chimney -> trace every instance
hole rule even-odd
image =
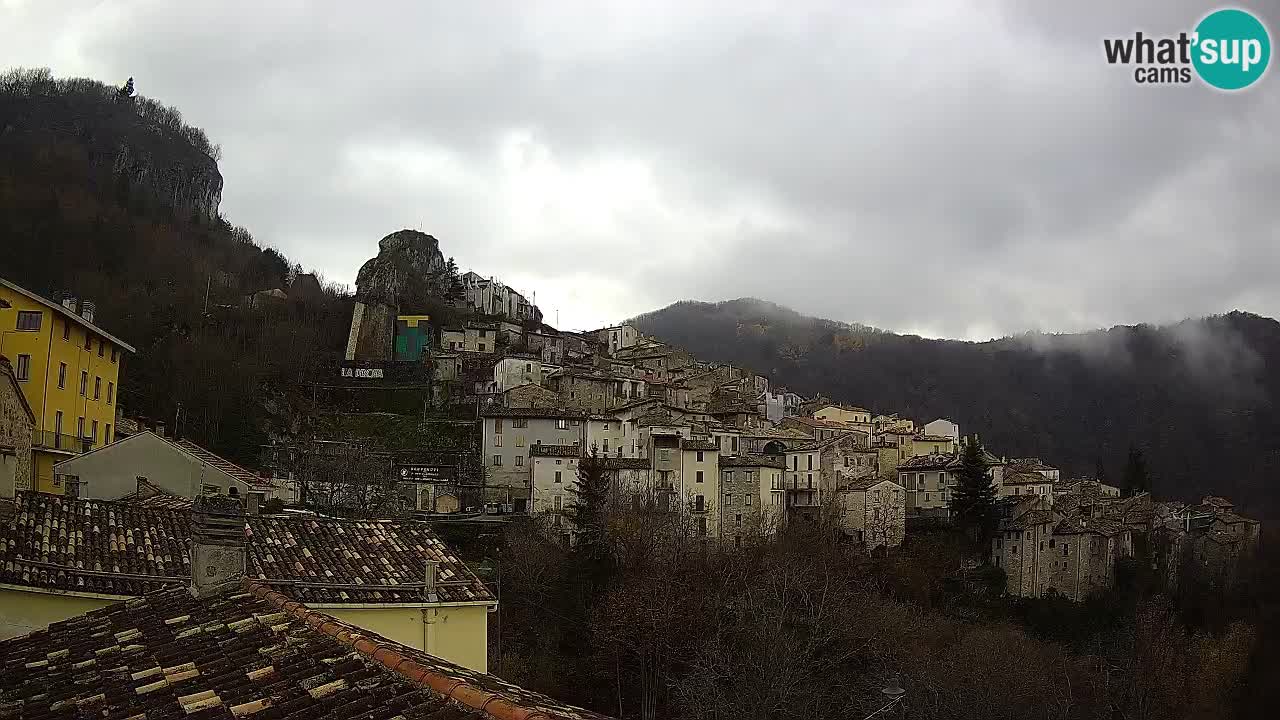
[[[96,309],[96,305],[93,301],[87,300],[81,300],[80,313],[84,320],[90,323],[94,323],[94,316]]]
[[[219,495],[198,497],[194,500],[191,519],[191,558],[192,580],[189,592],[197,599],[213,596],[238,586],[239,581],[245,576],[246,546],[244,516],[240,502],[233,498]]]
[[[73,294],[65,293],[61,299],[61,304],[63,308],[68,310],[73,313],[77,312],[77,299]]]
[[[260,495],[254,492],[250,492],[245,495],[245,511],[247,515],[255,516],[259,514],[260,510]]]
[[[165,422],[157,421],[154,426],[154,430],[155,434],[161,437],[165,437],[166,427],[164,423]]]

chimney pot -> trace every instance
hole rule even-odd
[[[87,300],[82,300],[80,306],[80,314],[88,323],[93,323],[96,309],[96,305],[93,301]]]

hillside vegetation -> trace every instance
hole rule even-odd
[[[1275,408],[1280,392],[1280,323],[1242,311],[1160,327],[1141,325],[1065,335],[1030,334],[981,343],[927,339],[809,317],[761,300],[742,299],[718,303],[681,302],[634,319],[639,328],[708,360],[733,362],[769,376],[772,382],[805,394],[821,392],[833,398],[923,420],[946,416],[960,423],[964,432],[977,432],[992,449],[1009,456],[1038,455],[1061,466],[1065,475],[1105,475],[1117,480],[1130,445],[1146,451],[1158,495],[1192,497],[1209,491],[1234,497],[1248,512],[1280,518],[1280,501],[1270,482],[1280,468],[1280,421]]]
[[[0,76],[0,233],[5,251],[0,254],[0,275],[48,297],[62,290],[97,302],[97,323],[137,347],[138,355],[126,359],[120,401],[128,414],[179,423],[187,435],[237,459],[252,459],[268,430],[291,422],[290,406],[306,396],[301,383],[340,357],[350,318],[350,298],[330,287],[282,302],[249,305],[245,297],[262,290],[284,288],[301,268],[273,249],[260,247],[246,229],[233,227],[216,212],[222,181],[214,159],[218,152],[202,131],[183,124],[179,112],[144,98],[122,99],[116,89],[91,80],[52,80],[46,71],[12,71]]]

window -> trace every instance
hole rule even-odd
[[[55,416],[55,427],[54,429],[55,435],[61,435],[63,431],[63,411],[56,411]],[[58,441],[55,437],[55,445]]]
[[[110,355],[110,360],[113,364],[117,362],[118,352],[117,348],[112,347]]]
[[[808,473],[807,478],[808,489],[813,489],[813,477],[812,473]]]
[[[494,447],[502,447],[502,435],[495,435],[494,438],[494,444],[493,442]]]
[[[92,336],[86,331],[86,337],[84,349],[88,350],[92,350]]]
[[[703,495],[696,495],[694,499],[694,507],[695,511],[700,512],[705,511],[705,499]]]
[[[98,345],[98,353],[97,353],[99,357],[104,357],[105,345],[101,340]]]
[[[793,456],[792,459],[792,469],[793,471],[798,470],[798,456]]]
[[[605,453],[609,452],[609,442],[608,438],[604,438],[603,441],[602,449]]]
[[[724,503],[725,507],[733,507],[733,496],[730,494],[724,494]]]
[[[85,418],[82,416],[78,417],[77,424],[77,437],[81,438],[85,437]]]
[[[704,482],[704,472],[700,470],[696,471],[695,481],[698,483]]]
[[[108,385],[106,401],[107,404],[112,404],[114,395],[114,382],[108,382]]]
[[[568,429],[568,421],[564,419],[557,419],[556,422],[556,429]]]
[[[1069,546],[1065,541],[1062,547],[1063,553],[1062,553],[1064,557],[1070,556],[1069,555]]]
[[[735,453],[738,451],[738,438],[734,435],[731,439],[731,451]]]
[[[15,369],[15,375],[17,380],[22,381],[27,381],[30,377],[30,372],[31,356],[28,354],[17,354],[17,365]]]
[[[562,471],[555,471],[554,476],[554,480],[553,482],[558,484],[562,482]]]
[[[101,395],[101,376],[95,376],[94,396],[94,400],[100,399]]]
[[[66,387],[67,363],[60,363],[58,377],[58,388],[63,389]]]
[[[103,436],[103,443],[108,444],[112,442],[112,437],[111,432],[112,428],[111,424],[106,424]]]
[[[703,451],[697,451],[696,454],[696,461],[699,462],[703,462],[704,460],[704,455]]]
[[[511,426],[514,428],[527,428],[528,424],[527,418],[516,418],[512,419]]]
[[[526,373],[530,373],[532,369],[531,363],[526,363],[525,370]]]
[[[70,324],[69,320],[64,320],[63,325],[62,340],[66,341],[70,339]]]
[[[573,427],[578,427],[580,423],[580,421],[575,419],[570,421],[570,425]]]
[[[744,505],[747,507],[751,507],[753,503],[752,496],[751,494],[745,494],[744,497]]]
[[[503,433],[503,418],[494,418],[494,429],[495,433]]]
[[[563,507],[563,497],[560,495],[556,495],[553,500],[554,508],[555,512],[561,512]]]
[[[1018,553],[1018,546],[1016,545],[1011,545],[1010,551],[1012,555],[1017,555]]]
[[[522,467],[524,463],[523,464],[524,457],[521,455],[516,455],[514,465],[517,467]]]
[[[877,522],[880,518],[880,509],[878,508],[873,508],[873,520],[877,520]]]
[[[1039,543],[1039,550],[1040,552],[1044,552],[1045,548],[1045,544],[1043,540],[1042,539]]]
[[[494,455],[492,459],[492,465],[498,467],[502,466],[502,455]]]
[[[1050,537],[1049,542],[1049,548],[1052,548],[1051,549],[1055,547],[1055,539]]]
[[[96,443],[98,434],[98,420],[93,420],[91,424],[91,433],[90,437],[94,443]]]
[[[733,471],[724,471],[724,478],[727,483],[733,483],[734,475]]]
[[[21,331],[37,331],[41,328],[42,313],[38,311],[19,311],[17,315],[16,330]]]
[[[807,460],[808,470],[813,470],[813,458],[812,454],[807,455]]]

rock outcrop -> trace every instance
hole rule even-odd
[[[195,146],[178,131],[148,122],[128,106],[103,100],[99,94],[16,94],[0,92],[0,144],[10,148],[56,147],[61,144],[84,147],[92,173],[102,189],[115,193],[122,202],[141,209],[171,208],[176,215],[212,221],[218,217],[223,181],[215,159]]]
[[[431,296],[443,296],[448,280],[445,260],[434,237],[420,232],[406,229],[385,236],[379,243],[379,254],[361,266],[356,279],[356,300],[346,354],[348,361],[378,361],[391,359],[396,318],[402,307],[418,306]]]

